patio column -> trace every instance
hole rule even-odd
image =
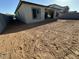
[[[56,12],[58,11],[54,10],[54,19],[58,18],[56,16]]]

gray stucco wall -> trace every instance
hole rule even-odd
[[[2,33],[6,27],[8,20],[8,16],[4,15],[5,14],[0,14],[0,33]]]

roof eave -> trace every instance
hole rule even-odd
[[[22,4],[22,2],[19,2],[19,3],[14,13],[16,13],[18,9],[19,9]]]
[[[31,3],[31,2],[22,1],[20,2],[19,3],[15,11],[16,14],[17,11],[23,3],[26,4],[26,3],[29,4],[40,6],[44,7],[48,7],[49,6],[45,6],[40,4]]]

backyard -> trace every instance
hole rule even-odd
[[[49,23],[34,27],[31,27],[31,28],[24,24],[18,24],[20,25],[16,24],[8,25],[8,26],[4,32],[0,35],[0,59],[79,59],[79,20],[59,20],[55,22],[49,22]]]

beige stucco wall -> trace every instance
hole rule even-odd
[[[19,16],[16,12],[16,16],[22,21],[26,23],[32,23],[42,21],[46,18],[44,17],[45,15],[45,7],[38,6],[34,5],[24,4],[22,4],[20,8],[19,8],[17,12],[19,12]],[[33,19],[32,14],[32,8],[40,8],[41,10],[41,18],[39,19]]]

